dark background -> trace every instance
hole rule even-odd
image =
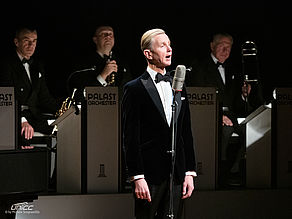
[[[92,41],[92,35],[96,25],[107,24],[114,26],[116,40],[115,49],[123,55],[123,59],[129,66],[132,77],[138,76],[145,70],[146,62],[140,49],[140,38],[146,30],[157,27],[164,29],[172,41],[173,55],[173,63],[171,68],[175,69],[178,64],[189,66],[194,57],[199,57],[209,52],[209,43],[211,35],[217,31],[226,31],[234,37],[234,46],[230,57],[238,66],[239,71],[241,71],[241,45],[247,40],[255,41],[258,49],[258,57],[260,72],[264,87],[265,98],[270,100],[272,91],[276,87],[292,86],[292,77],[289,71],[291,44],[290,30],[291,22],[291,13],[285,5],[268,5],[261,1],[233,1],[228,2],[222,1],[206,1],[202,2],[181,0],[170,3],[166,1],[93,1],[74,2],[55,1],[45,2],[28,2],[19,3],[15,2],[5,3],[0,10],[1,38],[2,45],[1,50],[1,57],[14,48],[13,39],[16,26],[20,23],[32,23],[38,27],[38,43],[36,54],[40,56],[45,60],[47,70],[48,86],[55,97],[66,96],[66,79],[72,71],[73,62],[89,50],[94,48]]]

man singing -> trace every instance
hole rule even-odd
[[[128,173],[131,178],[135,200],[135,215],[137,219],[164,218],[169,218],[170,200],[170,177],[172,166],[171,158],[172,138],[172,108],[173,94],[171,86],[172,79],[166,72],[166,67],[171,65],[172,49],[170,45],[170,40],[164,31],[160,29],[151,29],[143,34],[141,41],[141,48],[148,65],[146,71],[139,77],[127,83],[124,87],[124,91],[122,103],[123,148],[125,152],[125,157]],[[183,199],[190,197],[194,188],[194,181],[196,165],[189,108],[185,87],[183,90],[175,95],[177,104],[177,116],[174,120],[177,126],[176,137],[175,159],[173,187],[173,215],[175,219],[182,217]]]

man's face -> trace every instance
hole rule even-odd
[[[101,31],[97,32],[93,39],[93,40],[97,46],[97,48],[104,50],[104,49],[111,50],[113,48],[114,44],[114,32],[110,29],[102,29]]]
[[[211,42],[211,50],[213,54],[219,61],[220,62],[224,63],[229,56],[231,51],[232,45],[232,44],[231,40],[227,37],[222,37],[221,39],[216,42]]]
[[[164,68],[171,65],[172,49],[170,45],[170,41],[167,35],[165,34],[159,34],[153,38],[153,40],[151,52],[151,56],[148,58],[149,62],[160,68]]]
[[[21,33],[20,34],[17,38],[14,39],[14,44],[15,42],[17,52],[22,56],[28,59],[34,54],[37,43],[37,35],[36,31],[31,32],[29,31],[25,31]]]

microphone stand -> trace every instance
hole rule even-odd
[[[70,74],[66,81],[66,88],[68,93],[72,92],[70,90],[70,80],[74,75],[75,77],[75,74],[81,73],[83,72],[94,71],[96,70],[96,66],[92,66],[94,67],[84,69],[78,70],[75,71]]]
[[[172,111],[172,138],[171,151],[168,151],[168,153],[171,153],[171,164],[170,183],[170,199],[169,212],[168,217],[172,219],[174,218],[174,214],[173,197],[174,177],[175,158],[176,142],[176,137],[177,123],[175,122],[177,109],[177,102],[175,101],[177,92],[175,91],[173,92]]]

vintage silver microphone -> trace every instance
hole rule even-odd
[[[177,103],[175,100],[176,94],[181,91],[182,91],[186,73],[186,67],[183,65],[178,65],[176,68],[172,84],[173,95],[172,110],[172,136],[171,151],[167,152],[171,154],[171,163],[170,184],[170,203],[169,208],[168,217],[172,219],[174,218],[174,207],[173,199],[174,173],[175,159],[176,151],[176,138],[177,122],[175,122],[177,110]]]
[[[182,91],[183,86],[185,79],[186,71],[186,67],[183,65],[178,65],[175,71],[175,72],[172,85],[172,90],[176,92]]]

